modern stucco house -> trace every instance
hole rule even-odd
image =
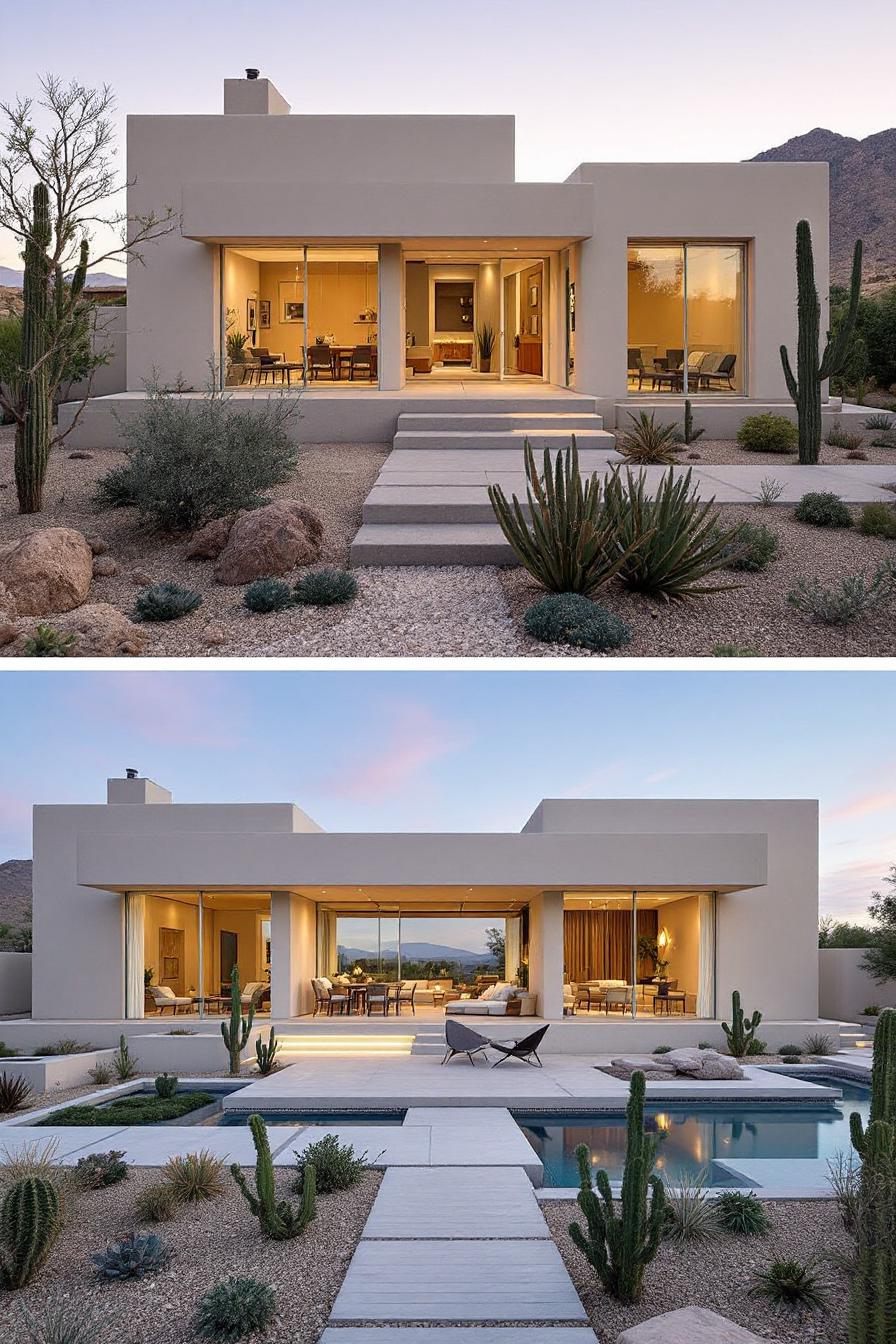
[[[305,389],[301,435],[309,442],[390,439],[400,413],[457,410],[458,398],[476,392],[481,412],[543,409],[596,410],[611,429],[631,402],[700,401],[706,428],[726,431],[760,403],[790,407],[778,353],[780,343],[795,344],[794,233],[800,217],[811,223],[824,331],[828,285],[828,169],[825,163],[582,163],[562,182],[520,182],[515,178],[515,129],[513,116],[352,116],[295,114],[271,83],[250,70],[245,79],[225,79],[223,114],[130,116],[127,131],[128,210],[134,216],[173,207],[180,225],[128,267],[127,396],[95,400],[74,433],[78,440],[114,441],[113,407],[125,412],[153,373],[168,385],[202,388],[213,358],[221,381],[248,403],[286,385]],[[495,336],[489,356],[477,340],[488,328]],[[590,399],[570,407],[570,394]]]
[[[818,804],[809,800],[542,800],[519,834],[327,833],[293,804],[174,804],[167,789],[134,774],[109,781],[106,804],[34,807],[33,1023],[139,1023],[146,1013],[145,978],[193,1004],[189,1011],[214,1012],[234,960],[244,981],[269,986],[270,1015],[280,1023],[310,1015],[315,1007],[312,979],[338,971],[342,920],[370,921],[374,946],[391,937],[401,959],[402,919],[487,919],[506,933],[506,978],[527,984],[537,1016],[570,1028],[627,1031],[640,1016],[659,1029],[650,987],[658,969],[680,997],[663,1006],[663,1030],[688,1023],[697,1034],[728,1013],[734,988],[771,1023],[812,1022],[818,1016]],[[609,1012],[600,997],[564,1020],[564,985],[604,981],[628,987],[626,1007]],[[394,953],[381,978],[402,977]],[[13,1023],[3,1026],[8,1040],[17,1041]]]

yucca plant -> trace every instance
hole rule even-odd
[[[616,527],[603,508],[603,487],[596,473],[582,480],[575,435],[568,450],[558,449],[553,467],[549,449],[544,449],[544,474],[539,476],[529,439],[524,442],[524,459],[527,482],[527,510],[514,494],[508,502],[500,485],[490,485],[487,491],[499,525],[523,567],[548,591],[590,594],[610,580],[628,558],[628,551],[616,543]]]
[[[181,1203],[200,1202],[216,1198],[223,1194],[225,1187],[224,1173],[225,1165],[223,1160],[214,1156],[209,1150],[203,1149],[198,1152],[170,1157],[161,1170],[161,1178],[174,1192]]]
[[[720,1224],[715,1202],[707,1198],[706,1187],[709,1172],[704,1167],[695,1176],[683,1170],[669,1177],[671,1183],[666,1185],[666,1218],[665,1237],[671,1241],[679,1243],[707,1240],[718,1235],[720,1230]]]
[[[731,546],[735,543],[741,527],[721,528],[713,500],[701,504],[691,486],[691,470],[676,479],[671,469],[663,478],[653,500],[647,494],[645,473],[615,470],[605,489],[605,522],[615,539],[619,577],[627,587],[654,595],[668,601],[696,597],[738,586],[730,582],[706,582],[708,576],[726,567]]]
[[[0,1114],[15,1112],[23,1107],[31,1094],[32,1090],[26,1079],[17,1075],[10,1075],[4,1072],[0,1076]]]
[[[675,461],[674,453],[680,449],[681,433],[676,424],[656,424],[655,413],[642,410],[636,415],[627,413],[633,427],[616,436],[616,448],[634,465],[668,465]]]
[[[826,1291],[813,1262],[805,1265],[792,1259],[774,1261],[767,1269],[753,1272],[753,1283],[748,1291],[750,1296],[764,1299],[776,1309],[788,1308],[827,1311],[828,1307]]]

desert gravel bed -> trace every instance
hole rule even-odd
[[[69,1301],[78,1313],[92,1307],[100,1319],[94,1344],[196,1344],[190,1321],[198,1300],[215,1283],[231,1274],[254,1277],[274,1286],[278,1311],[277,1323],[262,1336],[249,1337],[267,1344],[316,1344],[348,1266],[382,1177],[368,1171],[353,1189],[319,1197],[315,1220],[301,1237],[287,1242],[266,1241],[228,1172],[224,1195],[206,1203],[182,1206],[169,1223],[138,1225],[133,1207],[138,1191],[158,1182],[157,1169],[134,1169],[123,1184],[78,1196],[44,1271],[26,1289],[4,1295],[4,1339],[13,1344],[23,1344],[30,1338],[18,1318],[20,1303],[34,1311],[50,1297]],[[169,1267],[139,1280],[115,1282],[98,1278],[89,1256],[137,1228],[163,1235],[173,1252]],[[290,1167],[277,1170],[278,1196],[286,1197],[293,1172]]]
[[[624,1307],[604,1292],[592,1269],[571,1242],[567,1229],[572,1220],[583,1221],[575,1202],[546,1201],[540,1206],[601,1344],[614,1344],[622,1330],[651,1317],[689,1305],[704,1306],[779,1344],[845,1344],[848,1278],[832,1260],[850,1254],[852,1247],[833,1200],[764,1202],[772,1228],[765,1237],[746,1237],[724,1234],[711,1242],[674,1245],[664,1241],[654,1261],[646,1268],[643,1298],[635,1307]],[[824,1259],[823,1276],[829,1290],[830,1310],[826,1313],[776,1313],[761,1301],[747,1297],[752,1273],[786,1257],[805,1262]]]

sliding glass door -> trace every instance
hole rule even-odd
[[[698,394],[743,394],[746,386],[745,353],[745,250],[742,244],[634,243],[628,247],[628,307],[627,380],[629,393],[693,395]]]

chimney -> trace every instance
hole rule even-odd
[[[223,109],[225,114],[242,115],[285,115],[290,113],[290,106],[275,87],[268,79],[260,77],[260,70],[250,67],[245,70],[245,79],[224,79],[224,100]]]
[[[172,800],[172,793],[146,778],[140,778],[137,771],[132,768],[127,768],[125,778],[114,778],[107,780],[107,803],[115,805],[122,804],[170,804]]]

